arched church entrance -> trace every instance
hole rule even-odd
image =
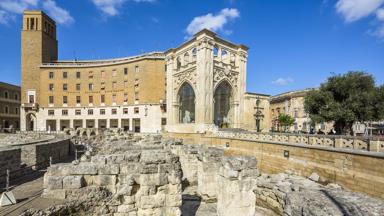
[[[195,95],[194,91],[192,87],[189,83],[185,82],[180,88],[178,93],[179,111],[179,122],[182,123],[194,123],[195,121]]]
[[[230,84],[226,81],[222,81],[218,86],[215,91],[214,96],[214,124],[218,126],[220,128],[229,128],[232,122],[232,117],[231,106],[233,98],[232,95],[232,88]]]

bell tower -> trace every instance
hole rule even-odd
[[[47,63],[58,60],[58,43],[56,39],[56,23],[42,11],[33,11],[29,10],[24,12],[23,17],[23,22],[21,36],[21,69],[22,103],[30,103],[27,99],[27,90],[36,90],[36,96],[39,90],[40,66],[43,63]],[[34,100],[36,102],[38,98]]]
[[[25,127],[26,123],[25,121],[26,115],[32,114],[38,110],[40,85],[40,74],[41,72],[40,67],[43,63],[47,63],[57,61],[58,57],[58,43],[56,39],[56,26],[55,21],[45,14],[44,12],[35,10],[28,10],[23,12],[23,21],[21,35],[21,102],[22,106],[21,113],[21,130],[29,129]]]

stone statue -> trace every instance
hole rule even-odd
[[[183,119],[183,123],[190,123],[191,121],[190,112],[187,110],[185,110],[185,115]]]

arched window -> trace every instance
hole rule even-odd
[[[190,84],[186,83],[184,83],[181,87],[178,93],[179,103],[179,122],[182,123],[194,123],[195,121],[195,94],[193,89]]]
[[[222,49],[221,54],[222,52],[221,56],[222,54],[222,58],[227,58],[228,56],[228,52],[224,49]]]
[[[228,82],[224,81],[219,84],[215,91],[214,98],[214,124],[220,127],[221,128],[228,128],[232,120],[231,117],[231,113],[232,93],[232,89]]]
[[[217,46],[214,46],[213,51],[213,53],[214,57],[218,57],[218,54],[219,50]]]

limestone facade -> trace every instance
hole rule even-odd
[[[20,127],[20,87],[6,83],[0,82],[0,130],[3,128],[10,128],[19,129]]]

